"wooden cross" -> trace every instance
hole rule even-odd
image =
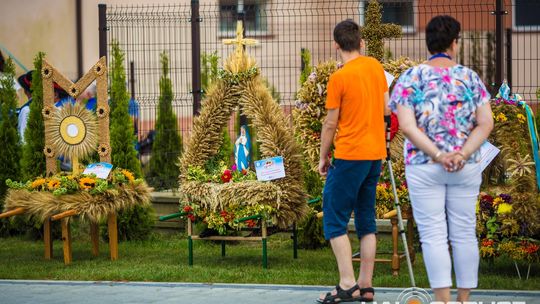
[[[236,44],[235,55],[239,60],[243,55],[244,50],[244,46],[253,45],[257,45],[258,41],[254,39],[251,39],[243,38],[243,22],[240,20],[237,21],[236,38],[234,39],[224,39],[223,42],[226,45],[232,45]]]
[[[375,58],[380,61],[382,61],[384,56],[384,45],[383,38],[399,38],[402,34],[401,26],[393,24],[383,24],[382,21],[381,5],[375,0],[369,1],[369,3],[365,12],[365,25],[361,30],[362,36],[367,43],[367,55]]]

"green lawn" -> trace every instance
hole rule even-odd
[[[338,280],[337,270],[332,252],[329,248],[318,250],[299,250],[299,258],[295,260],[292,256],[292,242],[287,234],[279,234],[271,236],[268,243],[268,270],[263,270],[261,266],[261,242],[245,242],[227,245],[227,257],[221,258],[221,245],[207,241],[194,241],[194,267],[187,266],[187,241],[185,235],[178,234],[166,236],[156,235],[151,241],[137,242],[124,242],[119,245],[120,260],[112,262],[108,259],[108,247],[106,243],[101,243],[101,252],[98,258],[92,258],[88,241],[75,239],[73,246],[73,263],[69,267],[63,264],[61,240],[55,242],[54,259],[48,262],[43,259],[43,243],[13,237],[0,239],[0,279],[27,279],[137,281],[226,283],[257,283],[323,285],[335,285]],[[532,265],[530,280],[519,280],[512,261],[499,259],[492,265],[482,261],[480,272],[480,289],[536,289],[540,286],[539,265]],[[410,283],[405,261],[399,277],[392,277],[389,264],[377,264],[374,280],[374,287],[409,287]],[[416,281],[419,287],[429,287],[421,255],[418,254],[414,269]],[[390,250],[390,242],[387,237],[382,237],[378,244],[381,250]],[[521,271],[526,272],[524,264]]]

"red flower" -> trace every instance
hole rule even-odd
[[[187,205],[185,207],[184,205],[183,211],[187,213],[191,212],[193,209],[191,206]]]
[[[228,213],[224,210],[220,212],[221,217],[225,218],[226,216],[227,218]]]
[[[196,217],[192,214],[188,214],[187,217],[193,222],[195,222]]]
[[[491,247],[494,243],[494,241],[489,239],[484,239],[482,242],[482,246],[485,247]]]
[[[231,170],[226,169],[223,173],[221,177],[222,182],[225,183],[229,183],[232,178],[232,174]]]
[[[396,114],[392,113],[391,116],[390,136],[390,140],[392,140],[395,136],[399,129],[399,122]]]
[[[256,224],[256,222],[254,220],[250,219],[251,220],[247,220],[245,221],[246,225],[250,228],[253,228]]]

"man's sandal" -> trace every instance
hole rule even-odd
[[[362,302],[373,302],[375,293],[374,289],[372,287],[369,287],[365,288],[361,288],[360,291],[360,297],[359,301]],[[372,293],[372,296],[369,298],[364,297],[364,293],[365,295],[367,293]]]
[[[353,294],[355,291],[360,290],[359,286],[356,284],[351,288],[347,290],[342,289],[339,285],[339,284],[335,286],[336,292],[336,294],[333,294],[330,292],[327,293],[324,299],[319,298],[318,300],[317,298],[317,303],[327,304],[338,303],[350,302],[354,302],[358,301],[362,299],[362,297],[354,297]]]

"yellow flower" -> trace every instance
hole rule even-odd
[[[504,113],[500,112],[502,113],[499,113],[496,117],[496,121],[506,122],[508,120]]]
[[[95,187],[96,180],[92,178],[84,177],[79,180],[79,184],[82,189],[90,189],[94,187]]]
[[[506,203],[501,203],[500,205],[499,203],[497,210],[498,214],[503,214],[510,213],[512,210],[512,206],[510,204]]]
[[[496,206],[504,202],[502,198],[498,197],[494,199],[492,205],[495,206]]]
[[[127,179],[131,182],[133,182],[135,179],[133,174],[127,170],[123,169],[125,170],[122,170],[122,172]]]
[[[46,183],[46,179],[42,178],[39,178],[32,182],[31,186],[34,190],[35,189],[45,184]]]
[[[524,115],[520,114],[517,114],[517,117],[520,123],[525,123],[526,119]]]
[[[47,185],[50,190],[54,190],[60,187],[60,181],[55,179],[53,179],[49,181]]]

